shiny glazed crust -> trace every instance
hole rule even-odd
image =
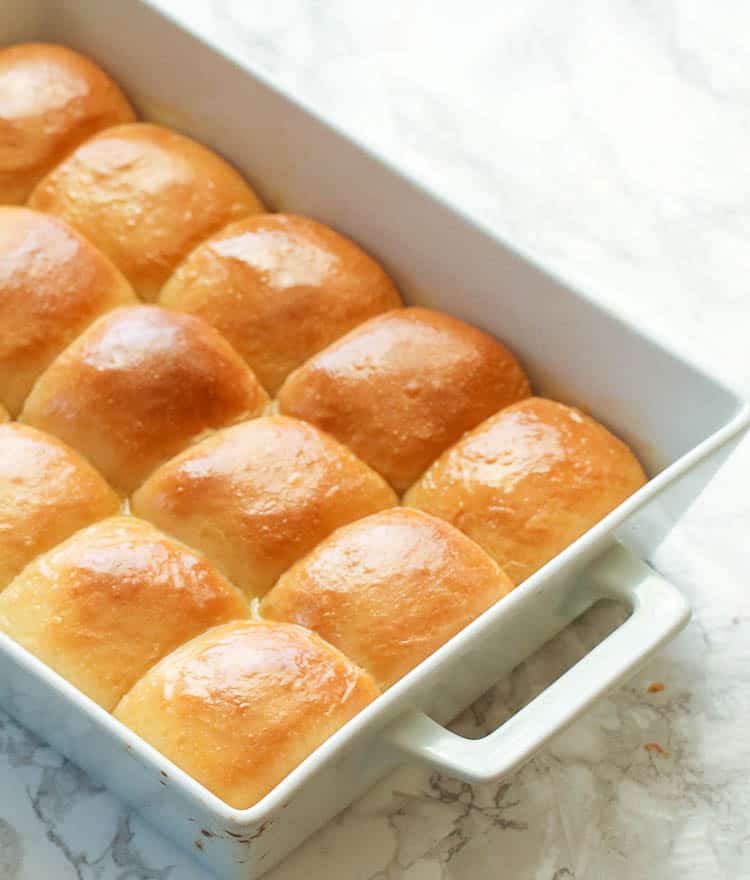
[[[528,378],[512,353],[493,337],[447,314],[404,305],[386,271],[352,241],[309,217],[268,213],[244,179],[211,149],[164,127],[138,122],[122,93],[96,65],[60,46],[30,44],[0,51],[0,205],[0,311],[0,628],[234,808],[251,807],[348,720],[635,491],[646,479],[631,451],[596,421],[563,404],[532,397]],[[32,210],[9,205],[27,199]]]
[[[28,43],[0,49],[0,204],[23,204],[40,179],[82,141],[104,128],[133,121],[135,117],[132,107],[115,83],[92,61],[63,46],[39,43]]]
[[[258,415],[268,402],[265,392],[239,356],[219,333],[197,318],[152,306],[141,305],[112,311],[95,322],[57,358],[35,384],[19,419],[61,437],[87,457],[119,491],[126,493],[135,489],[157,465],[214,429]]]
[[[507,348],[483,332],[445,314],[415,307],[393,311],[370,320],[319,353],[289,376],[278,396],[280,412],[310,421],[339,439],[388,480],[398,492],[407,488],[442,451],[493,412],[530,394],[529,382],[517,361]]]
[[[76,452],[57,439],[33,428],[15,423],[0,424],[0,591],[33,559],[84,526],[118,512],[120,499],[99,474]]]
[[[37,185],[28,202],[31,207],[60,216],[86,236],[116,264],[142,299],[153,300],[175,267],[200,241],[235,219],[264,210],[261,202],[237,172],[215,153],[193,140],[162,127],[144,122],[110,128],[83,143],[55,168]]]
[[[370,677],[324,641],[306,629],[290,625],[255,621],[231,623],[211,630],[174,652],[144,677],[115,709],[115,716],[216,795],[235,808],[244,809],[256,803],[323,742],[379,694]]]
[[[134,517],[115,517],[90,526],[31,563],[0,595],[0,628],[109,711],[143,674],[170,651],[214,625],[249,616],[249,607],[241,594],[197,554]]]
[[[259,418],[219,432],[179,455],[157,470],[132,497],[132,511],[205,554],[219,569],[250,596],[263,595],[287,568],[309,551],[336,528],[368,514],[394,505],[398,499],[385,482],[347,449],[309,424],[279,416]]]
[[[542,398],[531,398],[515,404],[487,420],[441,456],[404,496],[404,503],[443,518],[472,538],[496,559],[514,584],[521,582],[575,540],[645,483],[646,475],[628,447],[597,422],[573,407]]]
[[[280,214],[264,214],[245,218],[227,227],[196,248],[178,268],[162,290],[159,303],[200,316],[224,334],[245,359],[269,392],[275,393],[289,373],[314,354],[368,318],[402,305],[394,284],[378,264],[350,240],[309,218]]]
[[[260,603],[263,617],[299,624],[312,629],[372,675],[379,687],[385,690],[513,588],[511,583],[491,558],[479,546],[445,522],[413,509],[395,508],[365,518],[337,530],[286,573]]]
[[[14,414],[18,413],[35,380],[59,353],[96,318],[113,307],[138,302],[130,286],[108,259],[69,226],[59,219],[20,207],[0,207],[0,401]]]

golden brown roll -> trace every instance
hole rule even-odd
[[[109,711],[143,674],[170,651],[213,626],[250,615],[245,598],[201,557],[137,518],[120,516],[105,520],[80,531],[27,566],[0,595],[0,629]]]
[[[135,295],[125,279],[109,260],[62,220],[20,207],[0,207],[0,400],[13,414],[17,414],[37,377],[61,351],[97,317],[115,306],[137,302]]]
[[[279,214],[264,214],[246,218],[230,225],[199,246],[184,261],[161,291],[160,304],[198,315],[222,332],[246,360],[268,391],[275,394],[287,375],[311,356],[368,318],[401,305],[397,290],[382,268],[353,242],[321,224],[304,217]]]
[[[344,443],[399,490],[406,489],[443,450],[493,412],[530,394],[529,382],[514,356],[501,344],[479,330],[445,314],[421,308],[407,308],[373,318],[315,356],[289,376],[278,396],[280,412],[312,422]]]
[[[132,511],[203,552],[223,573],[250,596],[262,595],[271,587],[279,575],[335,529],[355,519],[394,505],[398,499],[385,482],[348,450],[310,424],[282,417],[265,417],[220,431],[160,467],[132,497]]]
[[[154,124],[135,123],[106,130],[82,144],[40,182],[28,200],[31,207],[61,216],[99,247],[120,269],[142,299],[153,300],[180,260],[198,243],[228,223],[246,215],[260,212],[264,207],[239,174],[214,152],[186,137]]]
[[[93,467],[74,451],[55,438],[29,427],[16,423],[0,424],[0,591],[37,555],[47,550],[84,526],[118,512],[120,499]]]
[[[64,351],[40,377],[24,405],[20,420],[55,434],[85,455],[120,492],[131,492],[159,464],[211,430],[260,414],[267,402],[267,395],[243,361],[219,333],[198,318],[152,306],[141,305],[115,310],[101,317]]]
[[[531,398],[513,405],[487,420],[441,456],[404,496],[404,503],[447,520],[477,542],[494,557],[515,585],[521,582],[575,540],[646,482],[645,474],[630,449],[595,420],[572,407],[546,399]]]
[[[0,49],[0,204],[20,204],[25,202],[36,183],[55,165],[84,140],[102,129],[135,120],[133,109],[118,87],[98,66],[76,52],[58,45],[31,43]]]
[[[336,531],[283,575],[261,603],[261,613],[268,619],[289,621],[312,629],[372,675],[381,690],[391,686],[510,590],[513,585],[491,558],[478,545],[445,522],[413,509],[395,508],[366,517]]]
[[[293,625],[242,621],[216,627],[173,652],[142,678],[117,706],[113,715],[230,806],[240,809],[251,807],[285,778],[303,760],[379,694],[370,677],[310,631]]]

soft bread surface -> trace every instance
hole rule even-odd
[[[0,49],[0,204],[23,204],[40,179],[82,141],[104,128],[133,121],[136,114],[118,87],[97,65],[74,51],[59,45],[31,43]]]
[[[530,393],[529,382],[514,356],[503,345],[481,331],[447,315],[421,308],[404,308],[373,318],[319,353],[290,375],[278,395],[279,409],[283,413],[310,421],[339,439],[390,482],[398,490],[405,490],[445,448],[489,415]]]
[[[0,400],[12,413],[17,414],[36,379],[57,355],[96,318],[113,307],[138,302],[126,280],[108,259],[63,221],[22,207],[0,207]]]
[[[20,420],[55,434],[84,454],[120,492],[131,492],[159,464],[211,430],[260,414],[267,402],[267,395],[240,357],[219,333],[198,318],[153,306],[140,305],[115,310],[101,317],[64,351],[40,377],[24,405]]]
[[[212,150],[168,128],[139,122],[123,93],[99,67],[71,50],[44,43],[0,49],[0,631],[9,635],[232,807],[244,809],[258,802],[340,727],[643,485],[647,477],[629,448],[593,419],[572,407],[533,396],[524,368],[502,343],[455,317],[420,307],[406,308],[385,270],[352,241],[314,219],[268,212],[243,177]]]
[[[296,626],[255,621],[232,623],[214,628],[171,654],[150,672],[124,698],[113,714],[187,773],[231,806],[242,810],[258,802],[311,753],[379,694],[370,677],[310,631]]]
[[[202,145],[169,129],[146,123],[135,123],[106,130],[82,144],[41,181],[28,200],[31,207],[63,217],[101,249],[121,270],[141,298],[153,301],[180,260],[198,243],[228,223],[246,215],[263,211],[261,202],[239,174],[220,157]]]
[[[0,595],[0,628],[106,709],[111,710],[140,677],[166,654],[195,636],[220,623],[249,616],[249,606],[238,590],[226,581],[204,558],[134,517],[115,517],[86,528],[29,565]]]
[[[0,424],[0,591],[35,557],[90,523],[116,513],[120,506],[120,499],[88,462],[60,441],[33,428],[15,423]]]
[[[385,690],[513,588],[511,582],[483,549],[447,523],[416,510],[394,508],[365,518],[337,530],[283,576],[261,603],[261,614],[269,619],[289,621],[312,629],[372,675],[379,687]]]
[[[447,520],[476,541],[493,556],[515,584],[521,582],[579,537],[645,483],[646,475],[630,449],[595,420],[572,407],[546,399],[532,398],[513,405],[487,420],[440,457],[404,496],[404,503]]]
[[[396,495],[380,477],[344,447],[309,424],[285,417],[264,417],[220,431],[182,453],[158,469],[132,497],[132,510],[205,554],[230,579],[250,596],[263,595],[283,572],[339,526],[397,503]]]
[[[368,318],[401,305],[399,294],[382,268],[353,242],[320,223],[304,217],[279,214],[265,214],[246,218],[224,229],[196,248],[183,262],[161,292],[160,303],[198,315],[221,331],[244,357],[268,391],[275,394],[287,375],[312,355]]]

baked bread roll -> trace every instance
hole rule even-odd
[[[310,424],[283,417],[264,417],[220,431],[160,467],[135,494],[131,503],[134,512],[204,553],[224,574],[250,596],[262,596],[288,567],[304,555],[336,528],[368,514],[393,506],[398,499],[385,482],[348,450]]]
[[[35,380],[57,355],[97,317],[115,306],[138,302],[128,283],[112,263],[70,227],[59,219],[20,207],[0,207],[0,401],[14,414],[18,413]]]
[[[0,591],[36,556],[52,547],[82,527],[118,512],[120,499],[88,462],[60,441],[33,428],[15,423],[0,424]]]
[[[371,674],[382,690],[392,685],[510,590],[513,585],[489,556],[479,546],[445,522],[415,510],[396,508],[366,517],[336,531],[282,576],[260,605],[263,617],[299,624],[313,630]]]
[[[403,503],[447,520],[477,542],[494,557],[514,584],[518,584],[563,550],[645,483],[646,475],[630,449],[595,420],[572,407],[546,399],[531,398],[513,405],[487,420],[441,456],[405,495]]]
[[[161,287],[177,265],[195,245],[231,221],[264,209],[261,203],[239,174],[215,153],[185,136],[153,124],[136,123],[105,130],[78,147],[37,185],[28,203],[31,207],[57,215],[68,221],[105,253],[126,276],[141,299],[155,300]]]
[[[87,527],[27,566],[0,595],[0,629],[109,711],[140,677],[166,654],[195,636],[220,623],[249,616],[249,607],[241,594],[198,555],[134,517],[114,517]]]
[[[402,305],[396,288],[381,267],[353,242],[309,218],[279,214],[264,214],[245,218],[220,231],[189,254],[161,291],[160,303],[199,316],[223,333],[246,360],[268,391],[275,394],[288,374],[314,354],[368,318]]]
[[[406,489],[442,451],[492,413],[530,394],[529,382],[514,356],[500,343],[479,330],[445,314],[421,308],[405,308],[371,319],[315,356],[288,377],[278,396],[280,412],[312,422],[344,443],[400,491]]]
[[[114,716],[233,808],[244,809],[254,805],[318,747],[379,694],[370,677],[311,631],[292,625],[242,621],[216,627],[175,651],[142,678],[115,709]]]
[[[57,435],[86,456],[120,492],[128,493],[138,486],[157,465],[215,428],[258,415],[267,403],[267,395],[243,361],[219,333],[198,318],[152,306],[141,305],[113,310],[97,320],[54,361],[36,383],[23,408],[20,420]]]
[[[94,62],[63,46],[39,43],[28,43],[0,49],[0,204],[21,204],[25,202],[37,182],[55,165],[84,140],[104,128],[134,121],[135,115],[128,101],[112,80]]]

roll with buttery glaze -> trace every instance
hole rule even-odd
[[[275,393],[289,373],[312,355],[368,318],[401,305],[399,294],[382,268],[353,242],[321,224],[307,218],[280,214],[264,214],[246,218],[230,225],[196,248],[178,268],[161,292],[160,304],[198,315],[223,333],[243,356],[269,392]]]
[[[109,260],[62,220],[20,207],[0,207],[0,399],[12,413],[17,414],[37,377],[61,351],[97,317],[113,307],[137,302],[135,295],[125,279]]]
[[[82,141],[104,128],[134,121],[135,117],[132,107],[115,83],[93,62],[64,46],[39,43],[28,43],[0,49],[0,203],[19,204],[25,202],[37,182]]]
[[[142,122],[109,129],[84,142],[39,183],[28,202],[31,207],[63,217],[101,249],[120,269],[142,299],[153,300],[180,260],[198,243],[228,223],[264,209],[261,202],[237,172],[215,153],[187,137],[162,127]]]
[[[645,483],[646,475],[630,449],[595,420],[572,407],[546,399],[530,398],[514,405],[491,417],[442,455],[404,496],[404,503],[447,520],[476,541],[495,558],[514,584],[521,582],[579,537]]]
[[[213,429],[258,415],[267,403],[267,395],[243,361],[220,334],[200,319],[153,306],[143,305],[117,309],[97,320],[54,361],[38,380],[24,406],[20,420],[57,435],[84,454],[119,491],[127,493],[136,488],[155,467]]]
[[[312,629],[372,675],[381,690],[388,688],[509,591],[514,586],[495,563],[478,545],[444,521],[415,510],[396,508],[366,517],[336,531],[282,576],[261,603],[261,613],[268,619],[289,621]]]
[[[90,523],[116,513],[120,506],[120,499],[88,462],[60,441],[33,428],[15,423],[0,425],[0,591],[35,557]]]
[[[290,375],[278,395],[280,412],[310,421],[342,441],[400,491],[406,489],[443,450],[493,412],[530,394],[529,382],[514,356],[500,343],[479,330],[445,314],[421,308],[405,308],[373,318],[329,346]]]
[[[220,431],[160,467],[132,497],[132,511],[203,552],[220,570],[250,596],[264,595],[279,575],[338,527],[373,512],[393,506],[398,499],[385,482],[347,449],[311,425],[285,417],[264,417]]]
[[[216,627],[175,651],[142,678],[115,709],[114,715],[174,763],[232,807],[244,809],[254,805],[318,747],[379,694],[370,677],[311,631],[292,625],[243,621]]]
[[[170,651],[217,624],[249,616],[249,607],[241,594],[197,554],[134,517],[115,517],[88,527],[28,565],[0,595],[0,629],[109,711],[143,674]]]

